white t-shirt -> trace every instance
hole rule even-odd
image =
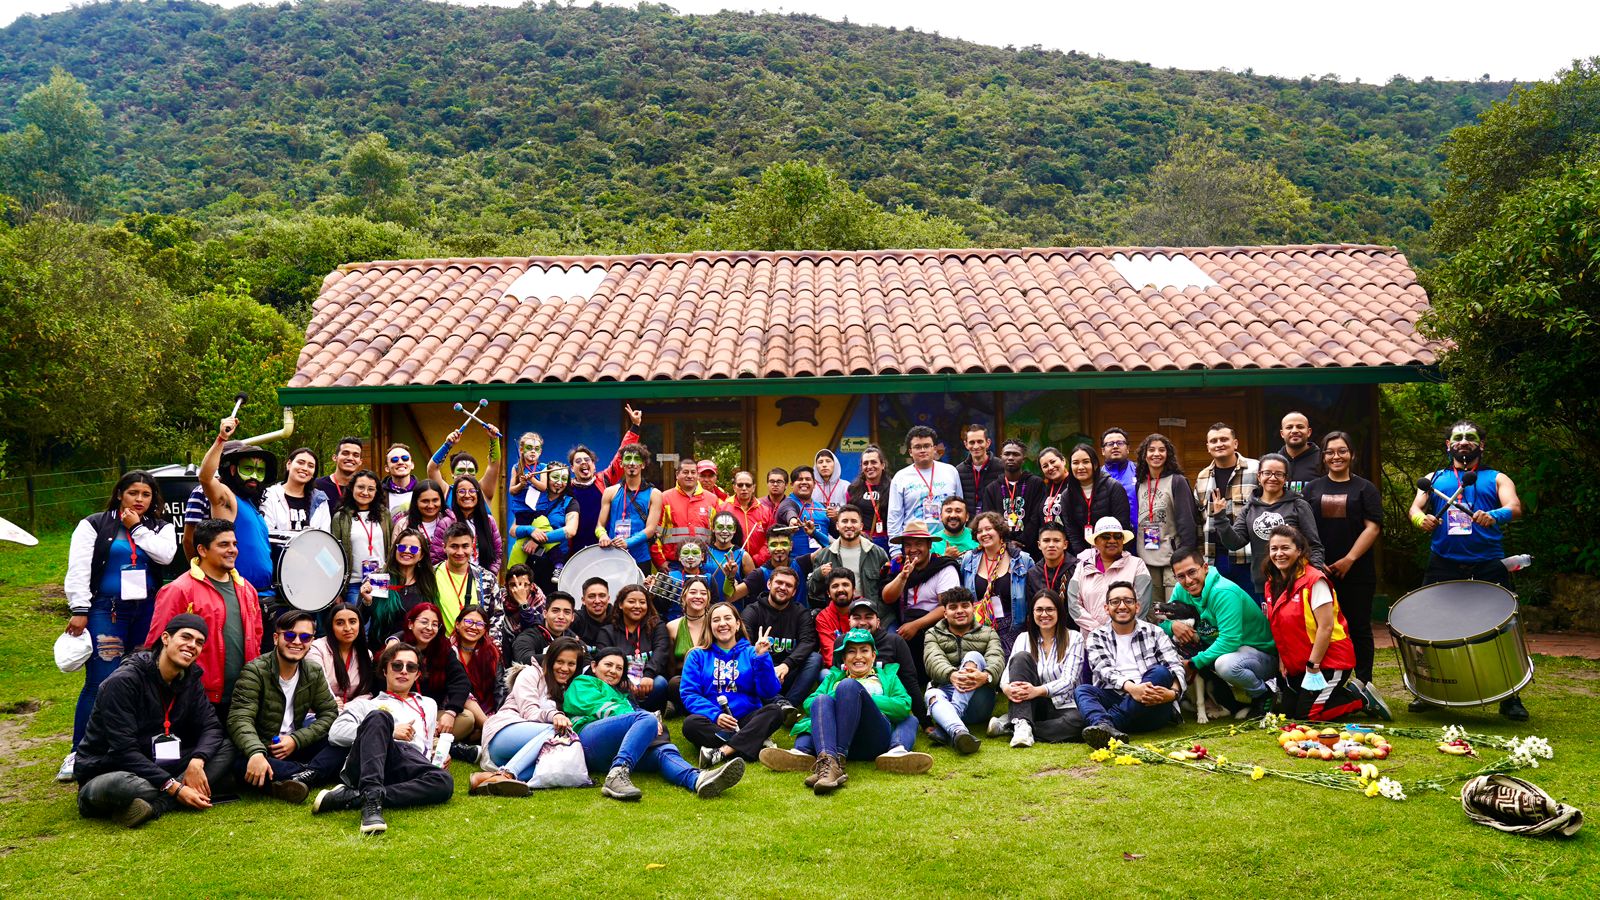
[[[1142,676],[1143,672],[1133,651],[1133,632],[1126,635],[1114,633],[1115,643],[1115,663],[1119,684],[1128,681],[1139,682]]]
[[[1322,579],[1317,581],[1312,588],[1310,600],[1310,604],[1313,610],[1334,602],[1334,595],[1326,580]]]
[[[370,560],[377,563],[377,570],[384,570],[386,563],[384,537],[381,522],[367,519],[368,513],[358,513],[352,517],[350,527],[350,539],[353,555],[350,583],[359,583],[362,579],[363,563]]]
[[[295,673],[288,681],[279,677],[278,682],[284,697],[284,712],[279,734],[287,735],[296,730],[294,703],[293,700],[299,677],[298,666]]]

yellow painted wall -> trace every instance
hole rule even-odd
[[[395,441],[411,447],[417,478],[425,478],[429,458],[450,432],[461,426],[466,416],[453,410],[451,404],[410,404],[411,417],[407,415],[404,404],[385,407],[388,414],[381,437],[384,442],[375,452],[383,455]],[[480,481],[488,463],[488,434],[474,423],[469,423],[462,440],[454,449],[467,451],[478,460]],[[506,469],[503,456],[513,444],[502,438],[502,464],[492,509],[498,522],[505,522],[504,482]],[[504,403],[492,402],[481,411],[474,410],[478,417],[504,430]],[[442,468],[448,486],[448,460]],[[375,457],[379,462],[378,470],[382,475],[383,457]],[[412,421],[413,416],[422,430],[420,436]],[[515,435],[508,439],[514,443]]]
[[[778,466],[791,469],[802,464],[811,464],[818,449],[835,446],[835,438],[854,398],[850,396],[819,396],[811,398],[820,402],[815,414],[816,426],[806,422],[791,421],[778,425],[781,414],[776,402],[782,397],[758,397],[753,399],[756,430],[756,466],[758,494],[764,484],[764,473],[769,469]],[[872,398],[861,398],[865,403]]]

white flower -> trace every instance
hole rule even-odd
[[[1538,758],[1548,759],[1553,758],[1553,751],[1547,739],[1534,736],[1511,740],[1508,749],[1511,762],[1520,767],[1538,768]]]
[[[1456,725],[1449,725],[1444,727],[1443,732],[1443,741],[1447,743],[1459,739],[1465,739],[1467,733],[1465,729]]]
[[[1405,800],[1406,796],[1401,783],[1393,779],[1386,777],[1382,777],[1377,783],[1379,793],[1386,798],[1392,800]]]

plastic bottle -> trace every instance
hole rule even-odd
[[[439,737],[434,755],[432,759],[433,764],[442,768],[446,766],[450,758],[450,751],[454,739],[452,733],[447,733]]]
[[[1516,572],[1531,565],[1532,561],[1532,556],[1528,554],[1519,554],[1502,559],[1501,562],[1509,572]]]

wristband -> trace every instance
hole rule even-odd
[[[1513,515],[1513,511],[1508,507],[1502,507],[1489,511],[1489,515],[1497,524],[1502,526],[1511,522]]]
[[[1414,525],[1420,529],[1425,528],[1425,524],[1426,514],[1420,511],[1414,511],[1411,517],[1411,520]]]
[[[447,441],[434,452],[431,459],[434,464],[442,466],[447,458],[450,449],[452,445]]]

